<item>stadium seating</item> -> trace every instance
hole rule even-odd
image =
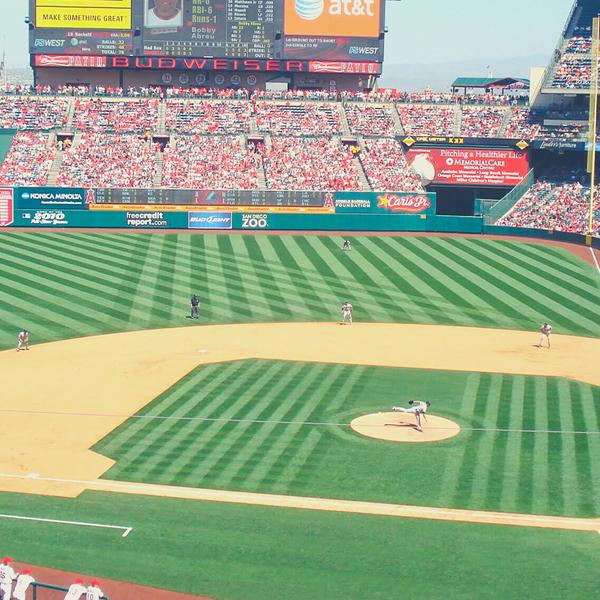
[[[454,106],[418,105],[420,104],[400,104],[396,105],[405,134],[418,135],[437,135],[446,136],[453,135],[454,131],[455,110]]]
[[[392,136],[397,133],[395,123],[391,114],[391,108],[387,106],[378,106],[359,104],[347,104],[344,109],[351,133],[366,136]]]
[[[267,188],[275,190],[311,190],[316,191],[359,190],[361,186],[353,157],[350,151],[341,147],[338,140],[327,138],[289,138],[273,137],[271,148],[266,150],[264,159]]]
[[[210,189],[220,190],[225,189],[258,189],[258,172],[262,167],[261,151],[251,152],[245,147],[243,138],[238,136],[197,136],[174,136],[164,150],[163,159],[162,179],[161,183],[163,187]]]
[[[418,178],[408,166],[401,144],[394,138],[386,138],[364,140],[364,150],[358,155],[372,190],[383,191],[424,191]]]
[[[252,106],[249,102],[218,100],[166,100],[166,130],[180,133],[207,134],[227,134],[246,133],[250,131]]]
[[[156,158],[157,146],[142,137],[130,134],[94,133],[84,133],[64,154],[64,159],[56,180],[58,186],[96,187],[152,188],[157,169]]]
[[[285,103],[260,101],[255,103],[256,120],[259,131],[279,136],[317,136],[341,134],[342,130],[341,118],[336,104],[286,102]]]
[[[143,133],[147,131],[156,131],[158,123],[158,99],[122,100],[108,100],[96,98],[83,99],[79,98],[75,102],[75,110],[73,118],[73,126],[76,130],[94,132],[137,133]]]
[[[533,117],[528,109],[516,107],[511,109],[510,118],[503,135],[506,138],[517,138],[532,139],[536,137],[540,129],[540,123]]]
[[[64,98],[41,98],[24,96],[0,95],[0,128],[5,129],[34,130],[48,130],[63,127],[66,122],[68,99]]]
[[[462,109],[462,114],[461,135],[467,137],[496,137],[499,133],[505,112],[501,108],[488,106],[464,106]]]
[[[48,147],[48,134],[39,132],[24,131],[16,134],[5,159],[0,166],[0,185],[29,186],[41,186],[46,185],[49,171],[54,159],[54,151]]]
[[[544,181],[535,183],[526,194],[518,202],[511,211],[499,220],[496,224],[501,226],[533,228],[575,233],[584,233],[588,231],[589,206],[590,187],[582,186],[579,182],[572,183],[556,184]],[[600,203],[597,199],[594,209],[595,216],[592,233],[598,236],[600,224]]]

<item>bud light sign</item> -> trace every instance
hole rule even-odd
[[[191,229],[232,229],[233,224],[232,213],[228,212],[190,212],[188,215],[188,227]]]

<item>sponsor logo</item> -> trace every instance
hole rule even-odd
[[[74,200],[79,203],[84,199],[80,193],[54,192],[37,192],[31,193],[27,192],[23,192],[20,198],[27,200],[38,200],[59,201],[61,202],[70,200]]]
[[[263,229],[268,227],[268,214],[242,214],[242,228],[247,229]]]
[[[335,208],[352,209],[371,209],[371,201],[368,199],[354,198],[356,199],[335,199]]]
[[[232,213],[212,212],[190,212],[188,215],[188,227],[192,229],[232,229],[233,224]]]
[[[103,68],[107,67],[107,59],[103,56],[91,56],[69,55],[52,55],[40,54],[35,56],[35,66],[44,67],[68,67],[91,68]]]
[[[35,47],[51,47],[62,48],[65,44],[65,40],[53,39],[35,39],[34,44]]]
[[[313,20],[319,18],[323,12],[324,8],[324,0],[295,0],[295,12],[301,19],[308,20]]]
[[[151,213],[147,212],[132,212],[128,211],[126,214],[126,226],[135,228],[140,227],[168,227],[168,222],[164,215],[164,212],[156,211]]]
[[[0,227],[5,227],[12,224],[14,219],[14,213],[13,188],[0,188]]]
[[[309,61],[309,72],[341,73],[374,74],[379,73],[379,64],[371,62],[354,62],[332,61]]]
[[[23,218],[29,219],[31,225],[67,226],[69,222],[64,212],[60,211],[45,211],[35,211],[32,213],[23,213]]]
[[[351,46],[349,49],[349,54],[368,55],[376,55],[380,49],[377,47],[361,47]]]
[[[86,192],[85,204],[94,204],[95,202],[95,193],[94,189],[88,189]]]
[[[410,195],[402,196],[394,194],[387,194],[377,197],[378,207],[394,212],[417,213],[423,212],[432,206],[429,198],[425,195]]]

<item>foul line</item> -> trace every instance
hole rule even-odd
[[[37,476],[34,480],[69,485],[77,484],[89,490],[175,498],[272,507],[384,516],[400,518],[412,518],[500,525],[521,526],[579,531],[600,531],[600,519],[517,513],[507,513],[476,510],[443,508],[349,500],[245,492],[139,483],[133,483],[110,480],[79,480]],[[0,478],[32,480],[31,475],[0,473]]]
[[[0,413],[17,414],[32,414],[62,416],[85,417],[117,418],[128,419],[163,420],[233,423],[248,424],[312,426],[343,427],[350,427],[350,423],[327,422],[271,420],[216,417],[195,417],[148,415],[125,415],[113,413],[87,413],[52,411],[12,410],[11,409],[0,410]],[[461,427],[461,431],[476,432],[505,433],[528,433],[551,434],[590,435],[600,435],[600,431],[556,430],[525,429],[511,428],[477,428]],[[431,426],[427,429],[440,430],[454,429],[449,427]],[[385,425],[373,424],[366,424],[362,427],[373,428],[381,428]]]
[[[83,417],[115,418],[128,419],[161,420],[211,422],[268,425],[319,426],[347,428],[351,427],[351,423],[300,421],[270,420],[235,418],[213,417],[195,417],[148,415],[127,415],[112,413],[88,413],[53,411],[46,411],[1,409],[0,414],[17,414]],[[516,433],[576,435],[600,436],[600,431],[559,430],[504,428],[464,427],[460,426],[461,432]],[[449,430],[454,428],[437,426],[428,426],[427,429],[436,430]],[[381,428],[386,425],[372,424],[366,424],[361,427],[370,428]]]
[[[77,526],[82,526],[98,528],[112,529],[123,530],[122,538],[126,538],[133,529],[132,527],[128,527],[112,525],[84,522],[62,520],[43,518],[31,517],[15,515],[0,514],[0,518],[17,520],[41,522],[57,524],[61,524]],[[24,478],[31,479],[31,476]],[[37,477],[34,479],[43,479],[38,477]]]
[[[600,266],[596,257],[594,250],[590,245],[589,248],[590,251],[597,270],[600,275]]]

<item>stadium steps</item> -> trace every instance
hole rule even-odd
[[[342,132],[344,136],[350,136],[351,132],[350,128],[344,108],[343,104],[341,104],[336,107],[340,116],[342,127]]]
[[[399,135],[405,135],[405,133],[397,108],[396,104],[390,104],[391,108],[390,113],[395,125],[396,133]]]
[[[504,137],[510,123],[513,113],[511,109],[508,109],[503,116],[503,119],[500,126],[497,134],[496,135],[501,138]]]
[[[462,115],[463,117],[462,108],[460,105],[456,105],[454,109],[455,111],[453,129],[453,135],[460,136],[462,127]]]
[[[156,169],[155,174],[153,180],[153,187],[158,188],[162,186],[163,162],[163,152],[159,149],[155,152]]]
[[[48,173],[47,185],[51,186],[55,186],[57,177],[61,169],[64,158],[64,152],[57,150],[54,155],[54,159]]]
[[[256,116],[252,115],[250,118],[250,135],[254,136],[258,136],[259,135],[258,124],[257,126]]]
[[[75,112],[75,98],[71,97],[68,102],[66,118],[65,128],[71,130],[73,126],[73,119]]]
[[[360,135],[357,139],[361,152],[357,155],[353,159],[356,171],[357,171],[361,185],[361,191],[367,192],[368,191],[373,191],[363,166],[360,158],[363,152],[365,152],[364,140]]]
[[[158,102],[158,116],[157,133],[161,135],[166,134],[166,102]]]

